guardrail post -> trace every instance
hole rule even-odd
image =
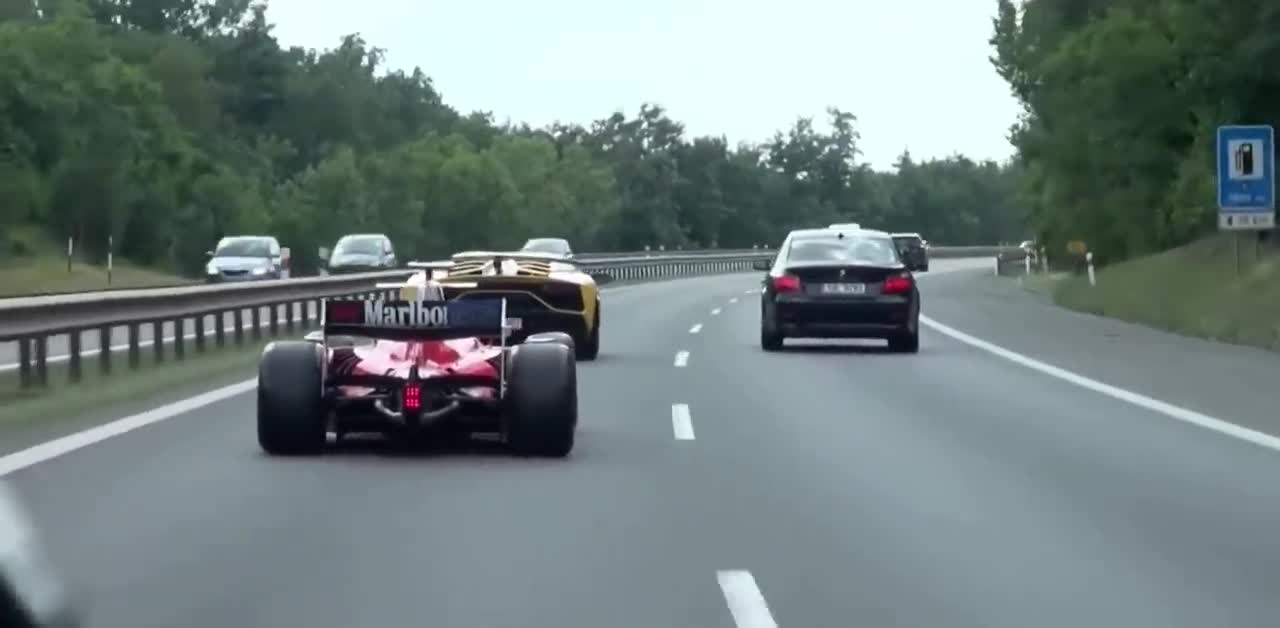
[[[129,366],[132,370],[140,367],[141,362],[140,351],[141,353],[140,338],[140,323],[131,323],[127,325],[128,342]]]
[[[183,360],[185,356],[185,317],[179,316],[173,320],[174,334],[174,356],[176,360]]]
[[[198,353],[203,353],[206,348],[206,331],[205,320],[207,315],[203,313],[199,313],[193,319],[195,342],[195,348]]]
[[[48,336],[39,336],[34,339],[35,345],[35,373],[36,385],[40,387],[46,387],[48,383],[47,355],[48,343]]]
[[[237,346],[243,345],[244,341],[244,321],[243,310],[237,307],[233,312],[233,322],[234,326],[233,330]]]
[[[282,308],[281,304],[273,304],[269,306],[270,318],[269,326],[271,335],[273,338],[279,336],[280,323],[279,319]]]
[[[226,312],[220,310],[214,314],[214,321],[215,345],[219,348],[224,347],[226,338]]]
[[[251,311],[251,321],[252,325],[251,334],[254,340],[260,340],[262,336],[261,317],[261,306],[254,306]]]
[[[18,341],[19,349],[19,382],[21,388],[28,388],[32,385],[31,344],[31,340],[27,338],[23,338]]]
[[[68,378],[71,383],[76,383],[82,380],[82,335],[81,330],[77,329],[68,333]]]
[[[299,316],[299,303],[295,301],[287,304],[286,317],[286,330],[291,333],[294,331],[296,325],[295,321]]]
[[[101,373],[105,375],[111,373],[111,362],[112,328],[108,326],[103,326],[98,329],[99,359],[99,368]]]
[[[152,328],[153,352],[156,364],[164,362],[164,350],[163,321],[156,320],[151,322]]]

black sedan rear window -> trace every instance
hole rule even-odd
[[[862,263],[881,265],[890,265],[898,262],[897,249],[889,238],[877,237],[853,236],[842,238],[801,239],[793,241],[788,256],[788,261],[799,262]]]

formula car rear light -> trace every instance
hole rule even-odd
[[[910,291],[913,285],[913,280],[907,273],[902,275],[896,275],[888,277],[883,281],[882,290],[882,294],[897,294],[906,293]]]
[[[405,410],[415,411],[421,409],[421,388],[415,383],[405,384],[402,395],[403,401],[403,406]]]
[[[785,274],[773,278],[772,283],[774,290],[779,293],[788,292],[799,292],[802,288],[802,284],[800,280],[796,275]]]

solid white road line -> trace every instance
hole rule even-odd
[[[702,324],[696,324],[690,328],[689,331],[690,334],[695,334],[699,333],[702,329]]]
[[[778,625],[771,614],[766,601],[755,580],[748,570],[723,570],[717,572],[717,579],[737,628],[777,628]]]
[[[711,311],[711,315],[719,315],[721,312],[721,308],[716,308]]]
[[[1015,352],[957,330],[921,314],[920,322],[934,330],[959,341],[1031,369],[1081,387],[1165,416],[1274,450],[1280,451],[1280,438],[1250,429],[1219,419],[1095,380],[1071,371],[1054,366]]]
[[[675,354],[674,365],[676,367],[686,367],[688,363],[689,357],[689,351],[680,351]]]
[[[689,407],[687,404],[673,404],[671,414],[674,437],[678,440],[694,440],[695,438]]]
[[[105,440],[197,409],[254,390],[258,384],[255,378],[182,400],[28,448],[0,458],[0,477]]]

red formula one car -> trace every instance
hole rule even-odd
[[[322,329],[304,341],[274,342],[265,349],[260,361],[257,422],[259,445],[269,454],[307,454],[323,450],[331,430],[337,434],[371,433],[418,436],[496,433],[515,451],[524,455],[564,457],[573,449],[577,420],[576,362],[570,335],[556,332],[529,335],[521,344],[508,344],[516,322],[507,318],[505,299],[441,300],[441,287],[420,274],[401,287],[399,300],[329,300],[324,303]]]

